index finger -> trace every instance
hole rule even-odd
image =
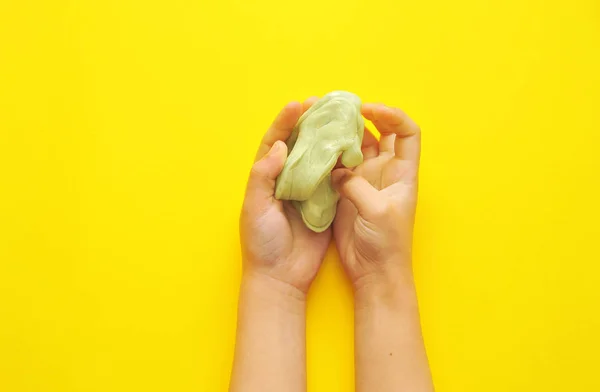
[[[376,157],[379,153],[379,142],[370,130],[365,126],[364,129],[362,144],[361,148],[362,150],[364,159],[370,159]]]

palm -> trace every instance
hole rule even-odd
[[[264,215],[258,222],[257,226],[252,228],[255,246],[252,251],[271,275],[276,277],[304,290],[308,289],[310,283],[316,275],[331,238],[331,228],[321,233],[316,233],[307,228],[297,210],[288,202],[277,201]]]
[[[376,254],[383,245],[371,238],[373,231],[370,224],[358,214],[357,210],[348,199],[342,197],[338,205],[338,210],[334,224],[336,244],[341,257],[345,261],[346,267],[351,276],[359,274],[368,267],[362,265],[370,260],[364,260],[364,254]],[[399,160],[390,155],[382,155],[365,160],[362,164],[355,168],[354,172],[367,180],[373,187],[392,198],[396,199],[410,222],[412,223],[411,217],[415,202],[414,195],[414,184],[412,180],[411,166],[408,162]],[[404,243],[405,247],[410,245]]]
[[[378,232],[382,230],[381,225],[375,225],[361,216],[351,201],[342,195],[338,205],[338,209],[334,223],[334,235],[337,248],[346,269],[352,279],[357,279],[369,270],[374,259],[382,260],[381,250],[386,248],[386,252],[410,252],[412,237],[412,228],[416,202],[418,153],[416,156],[409,151],[403,155],[410,146],[412,135],[406,136],[393,127],[396,122],[394,116],[400,116],[401,112],[392,111],[382,106],[377,106],[363,114],[373,122],[382,135],[379,142],[366,128],[363,143],[364,162],[352,171],[364,179],[381,194],[379,199],[396,210],[401,218],[387,229],[395,232],[385,236]],[[381,238],[397,238],[393,243],[383,243]]]

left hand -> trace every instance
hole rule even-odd
[[[370,285],[387,286],[398,289],[402,282],[409,287],[413,287],[412,270],[412,242],[417,196],[421,133],[418,125],[401,110],[381,104],[365,103],[362,107],[362,114],[375,125],[381,136],[379,142],[366,127],[362,146],[364,161],[352,170],[342,168],[332,171],[332,182],[341,195],[334,223],[334,236],[342,263],[355,289],[360,290],[361,286]]]
[[[292,102],[285,106],[276,118],[264,137],[258,151],[249,177],[240,220],[240,232],[245,276],[258,276],[271,278],[284,283],[306,294],[320,267],[331,238],[331,229],[316,234],[305,226],[300,215],[290,202],[277,200],[274,196],[276,179],[283,168],[287,155],[287,147],[284,142],[290,135],[301,114],[311,106],[316,99],[309,99],[303,104]]]

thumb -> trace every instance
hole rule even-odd
[[[278,139],[273,145],[266,155],[256,162],[253,166],[249,177],[247,189],[247,197],[253,198],[253,202],[258,202],[258,199],[267,199],[273,196],[275,191],[275,180],[282,170],[287,156],[287,145]]]
[[[332,172],[332,184],[337,191],[344,197],[348,199],[355,207],[360,215],[366,218],[375,215],[382,204],[382,198],[378,191],[364,178],[347,169],[337,169]]]

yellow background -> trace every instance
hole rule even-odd
[[[345,88],[366,99],[403,107],[423,128],[422,182],[416,231],[415,269],[427,347],[437,388],[441,392],[498,391],[599,391],[600,319],[600,183],[600,4],[597,0],[549,1],[361,1],[125,0],[69,1],[0,0],[0,390],[10,392],[41,391],[226,391],[232,357],[240,266],[237,221],[247,175],[257,143],[273,117],[286,102]],[[308,382],[310,392],[353,390],[352,298],[332,247],[310,295],[308,314]]]

